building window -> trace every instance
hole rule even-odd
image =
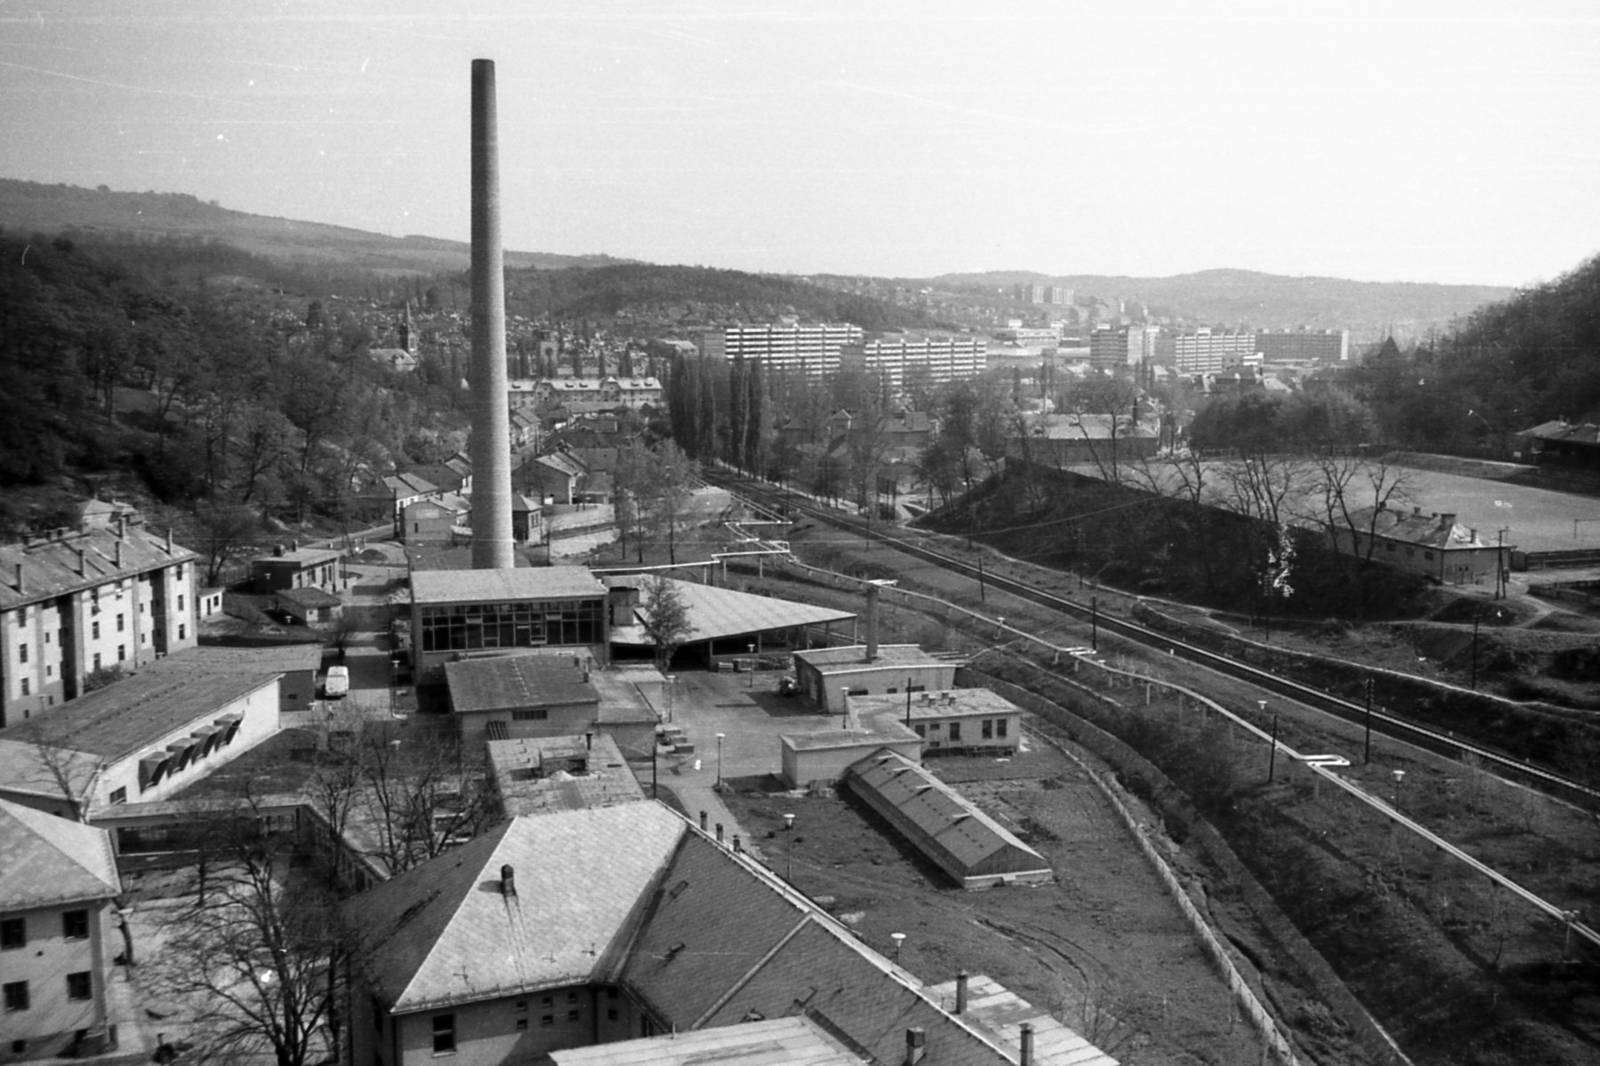
[[[96,652],[93,656],[93,670],[97,671],[101,669],[102,665],[102,658],[101,653]]]
[[[182,640],[186,639],[186,625],[179,624],[178,639]]]
[[[619,1014],[617,1008],[607,1008],[607,1019],[611,1021],[615,1021],[619,1019]]]
[[[29,660],[29,649],[27,643],[21,643],[19,646],[19,661],[26,664]]]
[[[62,915],[63,929],[63,937],[67,939],[83,939],[89,936],[89,919],[87,910],[64,911]]]
[[[91,635],[93,639],[99,639],[100,635],[100,624],[98,620],[91,622]]]
[[[925,727],[921,724],[917,724],[913,726],[916,733],[919,737],[925,737]]]
[[[948,734],[950,741],[959,741],[961,738],[960,722],[952,722],[949,726]]]
[[[177,599],[177,607],[180,612],[185,609],[185,599],[184,595],[180,594]]]
[[[580,1020],[580,1010],[576,1008],[568,1010],[567,1015],[567,1020],[570,1022],[576,1022]]]
[[[1424,557],[1426,561],[1432,561],[1434,558],[1434,553],[1431,551],[1424,551]]]
[[[547,1014],[541,1014],[541,1026],[546,1027],[553,1026],[554,1020],[553,1014]]]
[[[991,739],[993,736],[993,721],[985,718],[981,723],[981,739]]]
[[[112,805],[118,805],[126,803],[127,799],[127,792],[126,787],[121,787],[111,791],[108,802]]]
[[[27,606],[22,606],[17,609],[16,614],[18,627],[26,625],[27,621]]]
[[[21,1011],[29,1009],[30,1003],[29,990],[27,981],[8,982],[3,985],[3,993],[4,1009],[8,1012]]]
[[[521,721],[532,720],[548,720],[548,710],[543,708],[536,709],[514,710],[512,713],[513,720]]]
[[[0,919],[0,950],[19,949],[26,946],[26,919],[21,918]]]
[[[26,696],[30,695],[31,693],[30,679],[25,677],[21,679],[21,695]]]
[[[456,1049],[454,1014],[447,1014],[435,1015],[432,1020],[432,1046],[434,1055],[453,1054]]]
[[[67,989],[67,996],[69,1000],[85,1001],[92,999],[92,988],[91,975],[89,971],[82,971],[66,975]]]
[[[1003,718],[996,720],[996,735],[1000,738],[1005,738],[1008,734],[1008,720]]]
[[[123,663],[126,659],[126,645],[118,645],[118,661]]]
[[[121,632],[125,631],[125,615],[120,612],[117,616],[117,631]]]

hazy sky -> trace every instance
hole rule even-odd
[[[1600,250],[1600,3],[1364,2],[936,2],[932,0],[572,0],[317,0],[0,0],[0,177],[188,193],[240,210],[402,234],[468,239],[470,59],[497,60],[505,244],[514,250],[591,253],[756,270],[917,276],[984,269],[1164,275],[1219,266],[1369,279],[1520,284],[1558,276]]]

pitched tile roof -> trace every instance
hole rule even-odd
[[[1490,546],[1474,535],[1474,531],[1454,521],[1456,515],[1423,513],[1418,509],[1409,512],[1380,507],[1374,517],[1374,508],[1368,507],[1352,512],[1349,519],[1351,528],[1363,533],[1370,529],[1376,536],[1399,542],[1425,547],[1444,549],[1486,548]]]
[[[451,705],[456,714],[599,703],[599,696],[584,670],[574,665],[570,658],[544,655],[507,655],[445,663]]]
[[[861,1057],[894,1063],[903,1057],[906,1028],[920,1026],[927,1032],[926,1066],[1005,1066],[1012,1061],[999,1039],[943,1009],[914,976],[867,947],[847,928],[753,860],[724,848],[662,805],[645,802],[604,809],[520,817],[358,897],[347,906],[363,933],[363,970],[391,1011],[402,1013],[574,984],[619,983],[643,1006],[680,1032],[735,1025],[754,1012],[769,1018],[801,1014]],[[502,863],[513,865],[517,896],[507,899],[498,888]]]
[[[846,780],[873,808],[886,815],[924,853],[959,880],[979,875],[1050,874],[1050,863],[999,823],[921,765],[894,752],[886,750],[861,761],[847,770]]]
[[[3,739],[31,747],[39,744],[83,752],[112,761],[133,754],[149,743],[269,684],[273,684],[285,669],[274,662],[254,667],[244,663],[223,671],[196,649],[186,649],[144,666],[128,676],[5,730]]]
[[[197,558],[196,552],[171,543],[163,536],[159,537],[140,524],[129,524],[120,538],[115,529],[94,528],[76,532],[61,532],[47,538],[35,538],[19,544],[0,545],[0,610],[7,610],[123,579]]]
[[[661,1036],[552,1051],[549,1056],[555,1066],[707,1066],[712,1063],[723,1066],[864,1066],[864,1057],[811,1020],[803,1017],[782,1017],[697,1032],[676,1032]]]
[[[0,865],[0,910],[18,910],[72,902],[109,898],[122,892],[108,832],[83,824],[0,799],[0,854],[6,858]]]
[[[601,979],[635,927],[637,911],[688,827],[681,818],[657,803],[635,803],[616,807],[516,818],[422,866],[411,869],[356,898],[349,910],[361,933],[367,977],[395,1013]],[[501,866],[513,866],[517,896],[501,895]]]

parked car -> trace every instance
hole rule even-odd
[[[333,699],[342,698],[348,694],[350,689],[350,675],[348,666],[329,666],[325,677],[324,692],[326,698]]]

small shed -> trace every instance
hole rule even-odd
[[[278,604],[296,623],[310,626],[331,625],[338,621],[342,613],[342,602],[338,596],[319,588],[296,588],[280,592],[277,597]]]
[[[1016,752],[1021,732],[1022,709],[988,689],[971,688],[958,690],[909,692],[902,696],[872,696],[852,697],[851,702],[861,716],[897,716],[924,741],[924,755],[937,754],[1010,755]]]
[[[252,581],[257,592],[272,593],[297,588],[321,588],[331,591],[337,588],[340,580],[339,565],[342,553],[336,549],[300,548],[294,544],[287,548],[280,545],[274,549],[273,555],[254,558],[250,565]]]

